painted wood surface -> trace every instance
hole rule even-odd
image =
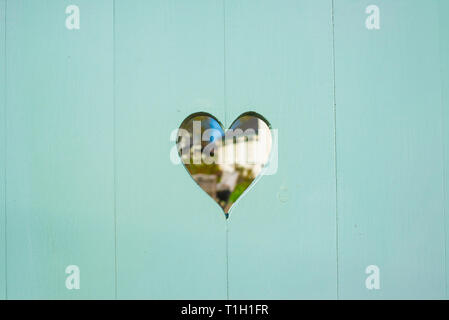
[[[7,133],[7,235],[8,299],[33,298],[114,298],[114,206],[113,153],[113,55],[112,2],[103,0],[97,1],[82,0],[77,3],[83,7],[82,28],[74,32],[67,31],[64,24],[67,1],[8,1],[7,6]],[[82,278],[80,290],[67,290],[65,283],[67,265],[79,265]]]
[[[232,211],[228,222],[229,244],[229,294],[231,299],[273,299],[336,298],[337,287],[334,148],[334,126],[332,56],[332,10],[330,1],[287,1],[280,7],[278,1],[227,1],[225,11],[226,43],[226,119],[228,125],[243,112],[253,110],[263,114],[278,131],[278,171],[275,175],[262,177],[258,183],[238,204]]]
[[[5,143],[6,131],[5,127],[6,115],[5,109],[6,101],[5,91],[6,87],[5,66],[6,68],[5,60],[6,54],[5,50],[6,46],[5,41],[5,30],[6,22],[5,18],[6,2],[5,0],[1,0],[0,3],[0,75],[0,299],[6,299],[6,226],[5,203],[5,194],[6,174],[5,157],[6,147]]]
[[[444,181],[445,225],[445,231],[446,239],[445,243],[446,283],[446,299],[449,299],[449,257],[448,253],[449,245],[449,21],[446,16],[449,11],[449,1],[439,0],[438,2],[439,22],[440,57],[441,79],[442,104],[443,110],[442,114],[443,128],[444,150]]]
[[[445,242],[444,229],[442,132],[438,26],[438,13],[435,1],[405,1],[383,2],[379,5],[382,14],[380,30],[367,30],[358,16],[371,2],[367,1],[335,1],[335,36],[337,135],[337,211],[339,223],[339,298],[445,298]],[[366,290],[364,269],[370,264],[380,267],[381,277],[380,290]],[[418,19],[426,23],[415,23]]]
[[[0,299],[53,298],[245,299],[314,298],[331,299],[448,298],[449,191],[449,23],[445,16],[449,9],[448,0],[379,1],[354,0],[248,0],[149,1],[141,0],[41,0],[0,0],[0,71],[0,104]],[[200,111],[210,112],[227,126],[244,111],[255,111],[263,115],[278,132],[278,170],[275,175],[262,177],[254,188],[242,197],[226,221],[218,206],[193,181],[182,166],[173,164],[169,157],[175,142],[169,136],[189,114]],[[81,267],[81,289],[67,290],[65,268],[71,264]],[[72,3],[80,7],[81,29],[67,30],[65,8]],[[380,290],[367,290],[365,268],[371,264],[380,267]],[[380,8],[380,30],[366,29],[367,6],[375,4]]]
[[[192,113],[199,111],[209,112],[222,120],[224,116],[224,89],[223,12],[222,2],[206,0],[187,2],[182,0],[150,2],[144,0],[131,2],[125,0],[116,2],[115,16],[116,26],[116,131],[117,147],[116,151],[117,171],[116,189],[117,195],[117,282],[118,298],[187,299],[226,299],[226,246],[225,219],[218,206],[193,181],[182,165],[173,165],[169,156],[175,142],[170,140],[171,131],[177,129],[183,120]]]

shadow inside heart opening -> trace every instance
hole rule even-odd
[[[194,180],[222,209],[227,218],[232,207],[245,191],[253,184],[268,162],[272,145],[272,137],[269,122],[256,112],[248,112],[241,115],[233,122],[229,129],[224,130],[222,125],[213,115],[200,111],[189,116],[182,122],[178,131],[177,142],[178,153],[183,164]]]

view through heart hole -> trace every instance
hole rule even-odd
[[[254,112],[247,112],[238,117],[231,125],[229,129],[224,130],[222,124],[211,114],[200,112],[188,116],[182,123],[178,131],[177,146],[181,161],[196,183],[221,207],[227,219],[230,209],[237,200],[254,182],[268,162],[272,146],[272,138],[269,123],[260,115]]]

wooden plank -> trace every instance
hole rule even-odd
[[[275,175],[262,177],[251,191],[242,198],[229,215],[229,295],[231,299],[267,299],[336,298],[336,237],[333,91],[331,1],[296,0],[279,3],[273,0],[251,1],[226,1],[225,15],[226,35],[226,121],[228,125],[243,112],[254,111],[263,115],[279,133],[278,170]]]
[[[337,1],[335,3],[335,20],[337,132],[337,159],[339,239],[339,285],[340,298],[373,299],[443,298],[445,294],[444,223],[442,184],[443,167],[438,35],[438,15],[435,1]],[[380,10],[380,29],[368,30],[364,24],[368,16],[365,11],[369,5],[377,5]],[[364,282],[369,275],[364,272],[370,264],[380,268],[380,289],[368,290]]]
[[[440,61],[442,88],[442,97],[443,115],[442,113],[443,125],[444,153],[444,181],[445,213],[445,233],[446,235],[445,244],[446,282],[446,299],[449,299],[449,257],[448,253],[449,247],[449,22],[447,18],[447,14],[449,11],[449,2],[444,0],[438,0],[440,48]]]
[[[91,298],[114,298],[113,129],[113,65],[112,2],[107,0],[90,1],[80,0],[76,2],[80,10],[80,29],[68,30],[65,23],[67,2],[55,0],[41,1],[7,1],[7,75],[8,79],[7,92],[7,168],[8,188],[7,192],[8,298],[13,299],[37,298],[54,299]],[[80,289],[67,290],[65,283],[68,276],[65,272],[68,265],[77,265],[80,269]]]
[[[6,46],[5,39],[6,15],[6,0],[0,0],[0,78],[0,300],[5,299],[6,297],[6,235],[5,202],[6,166],[5,159],[6,161],[5,153],[6,145],[5,147],[6,128],[5,124],[6,116],[5,110],[6,106],[5,85],[6,87],[6,75],[5,70],[6,66],[5,62]]]
[[[117,0],[115,9],[116,53],[116,105],[117,145],[117,248],[118,298],[182,299],[221,299],[226,298],[225,219],[216,203],[203,191],[199,188],[181,165],[174,165],[170,160],[170,152],[176,142],[170,140],[170,133],[177,128],[189,114],[200,111],[210,112],[218,118],[223,118],[223,12],[222,1],[201,0],[192,2],[178,0],[164,1],[131,1]]]

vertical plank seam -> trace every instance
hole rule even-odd
[[[226,83],[227,79],[226,70],[227,66],[226,65],[226,6],[225,4],[226,0],[222,0],[223,18],[223,92],[224,114],[224,124],[226,129],[228,125],[227,122],[227,101],[226,97],[227,93],[227,88]],[[226,297],[229,301],[229,219],[226,219],[226,226],[225,230],[226,236],[225,238],[226,242],[225,247],[226,253]]]
[[[336,105],[336,70],[335,47],[335,18],[334,13],[335,9],[334,4],[334,0],[331,0],[331,11],[332,33],[332,57],[333,79],[333,105],[334,127],[334,163],[335,185],[335,216],[336,228],[335,226],[336,234],[336,295],[339,300],[339,234],[338,230],[339,226],[338,211],[338,182],[337,159],[337,125],[336,112],[337,114]]]
[[[117,257],[117,195],[116,188],[117,190],[116,157],[117,153],[116,146],[116,41],[115,22],[116,24],[115,6],[116,2],[113,0],[112,5],[112,15],[113,49],[112,65],[113,71],[113,181],[114,213],[114,296],[116,300],[118,298],[117,281],[118,274]]]
[[[439,49],[440,75],[440,81],[441,103],[441,122],[442,144],[442,163],[443,167],[442,188],[443,195],[442,199],[443,203],[443,217],[444,221],[443,225],[444,241],[444,259],[443,266],[444,264],[445,285],[444,283],[445,291],[445,298],[449,300],[448,291],[447,258],[447,221],[446,217],[447,213],[446,202],[447,198],[446,191],[447,193],[446,185],[447,181],[446,177],[447,171],[446,157],[447,143],[445,133],[445,121],[444,117],[445,115],[444,92],[444,75],[443,70],[442,51],[443,49],[442,44],[442,40],[441,27],[442,25],[439,5],[437,9],[438,17],[438,41]]]
[[[444,102],[444,97],[443,88],[444,82],[441,68],[440,67],[441,79],[441,111],[442,115],[441,117],[442,139],[442,153],[443,171],[442,186],[443,198],[442,196],[443,204],[443,217],[444,221],[443,225],[444,237],[444,263],[445,285],[445,295],[446,299],[449,299],[447,286],[448,286],[447,261],[447,221],[446,217],[447,215],[446,210],[447,212],[446,206],[447,198],[446,191],[447,193],[446,185],[447,181],[446,177],[447,173],[446,154],[447,147],[445,133],[445,122],[444,115],[445,117],[444,107],[445,109]],[[442,62],[441,51],[440,51],[440,66]]]
[[[229,226],[228,228],[229,222],[227,218],[226,221],[226,231],[225,229],[226,235],[226,297],[228,301],[229,299]]]
[[[226,129],[228,127],[227,118],[227,101],[226,97],[227,91],[227,82],[226,84],[227,79],[226,68],[227,68],[226,61],[226,8],[225,4],[226,0],[222,0],[223,12],[223,64],[223,82],[224,80],[223,87],[223,91],[224,97],[223,95],[224,109],[224,124]]]
[[[7,0],[5,0],[4,11],[5,18],[4,19],[4,44],[5,42],[4,51],[4,66],[5,70],[4,75],[4,128],[4,169],[4,199],[5,231],[4,235],[5,247],[5,295],[5,299],[8,299],[8,269],[7,256],[8,258],[7,249],[7,197],[7,148],[7,49],[6,51],[7,45],[7,11]]]

